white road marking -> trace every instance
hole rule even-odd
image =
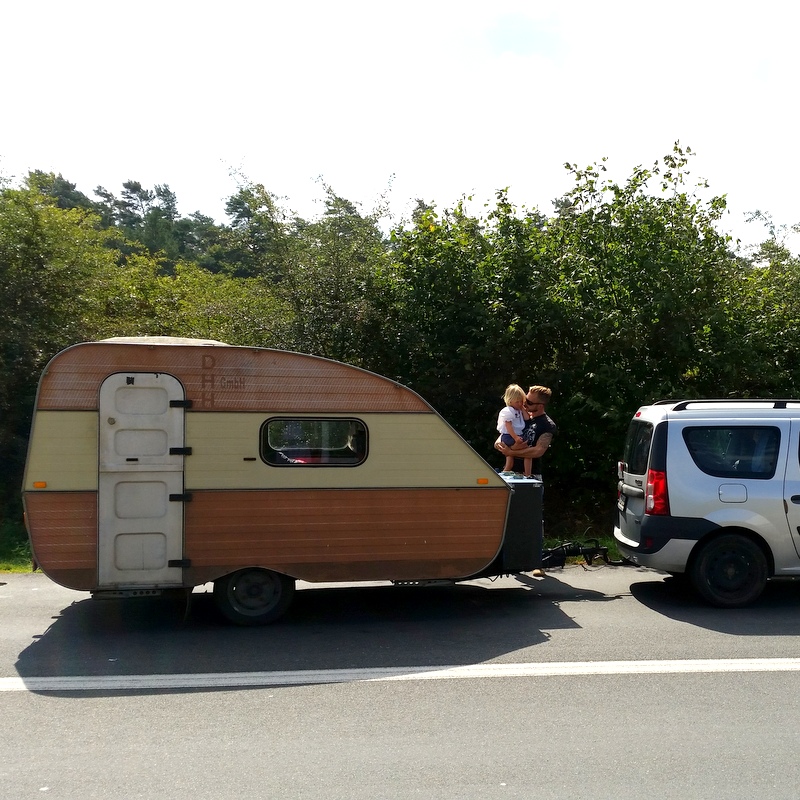
[[[800,658],[756,658],[752,659],[713,659],[524,663],[496,663],[438,667],[434,666],[225,673],[36,677],[0,677],[0,692],[38,692],[109,691],[287,686],[337,683],[528,677],[556,677],[560,676],[767,672],[785,672],[800,671]]]

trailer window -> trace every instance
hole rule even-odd
[[[365,460],[367,452],[367,429],[363,422],[353,419],[272,418],[263,424],[261,435],[261,452],[263,460],[270,465],[285,467],[320,466],[357,466]]]

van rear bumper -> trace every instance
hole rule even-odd
[[[637,565],[672,573],[681,573],[685,571],[687,562],[692,549],[697,542],[693,540],[675,539],[669,542],[656,553],[644,553],[636,547],[632,547],[627,544],[629,540],[622,539],[619,529],[615,527],[614,536],[617,546],[623,557]]]
[[[710,532],[718,530],[719,526],[707,520],[694,518],[661,516],[645,516],[637,531],[640,535],[639,541],[632,540],[624,534],[618,524],[614,529],[614,538],[618,548],[625,558],[638,565],[670,572],[684,572],[691,552],[698,541]]]

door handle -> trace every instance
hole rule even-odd
[[[620,483],[620,490],[622,494],[627,496],[637,498],[644,497],[644,490],[637,487],[630,486],[621,482]],[[800,495],[798,495],[798,501],[800,504]]]
[[[792,503],[796,504],[800,504],[800,495],[794,495],[790,498]]]

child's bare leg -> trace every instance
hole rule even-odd
[[[513,471],[514,461],[514,457],[506,457],[504,471],[509,472]]]
[[[532,458],[524,458],[523,461],[523,471],[525,477],[531,477],[532,463]]]

